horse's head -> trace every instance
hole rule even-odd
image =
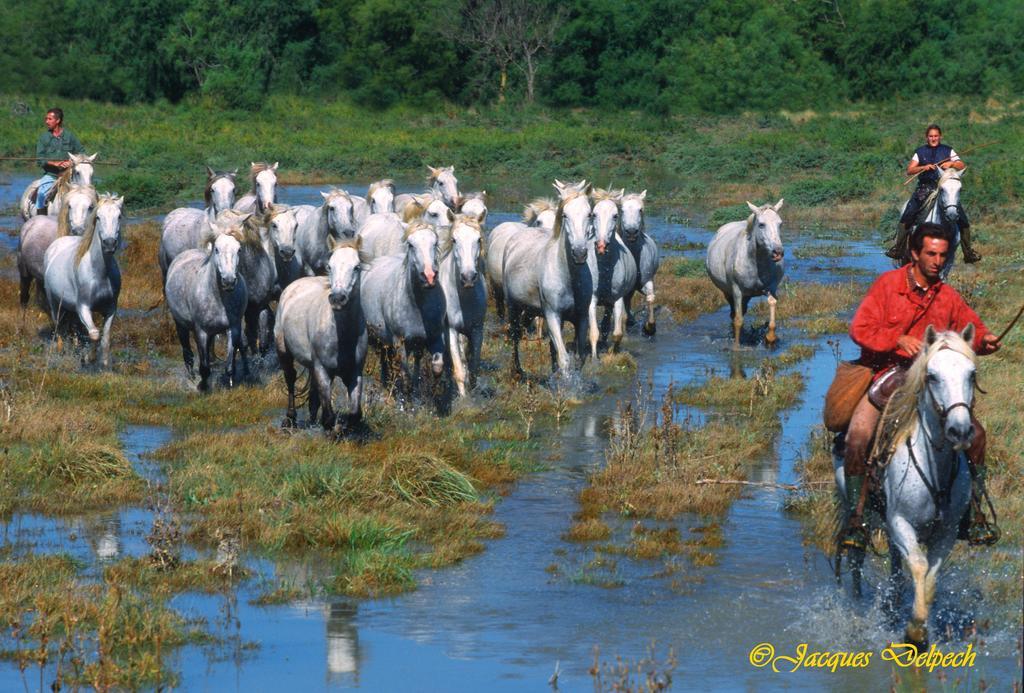
[[[556,205],[549,199],[543,198],[539,198],[525,205],[523,216],[523,223],[533,226],[550,230],[553,228],[556,211]]]
[[[582,264],[586,262],[590,244],[594,237],[594,218],[591,212],[591,206],[586,194],[578,191],[567,191],[568,197],[563,197],[558,206],[552,236],[557,237],[564,234],[570,251],[572,261],[576,264]]]
[[[459,198],[458,181],[454,173],[454,167],[450,166],[438,168],[428,167],[430,174],[427,181],[431,184],[432,191],[437,195],[440,196],[449,207],[453,208],[457,207]]]
[[[356,224],[354,215],[355,211],[353,200],[347,191],[339,189],[333,189],[327,192],[320,192],[323,197],[329,233],[339,239],[354,236]]]
[[[98,155],[97,152],[90,156],[85,155],[69,154],[69,158],[72,164],[72,172],[71,181],[73,184],[86,185],[92,185],[92,179],[94,171],[94,162]]]
[[[94,233],[98,233],[103,253],[109,255],[113,254],[118,248],[120,241],[120,225],[123,208],[123,197],[112,195],[108,193],[100,196],[95,210],[96,222]]]
[[[482,236],[480,224],[475,217],[461,214],[455,217],[451,232],[452,240],[452,252],[454,256],[454,262],[463,286],[469,288],[474,286],[478,278],[482,247]]]
[[[460,198],[460,202],[459,211],[462,215],[475,218],[482,227],[485,222],[488,211],[486,204],[486,191],[477,192],[468,193]]]
[[[974,339],[975,329],[973,324],[968,324],[962,333],[949,332],[937,333],[930,324],[926,329],[923,354],[920,358],[925,359],[924,372],[924,386],[920,397],[928,401],[927,408],[931,409],[938,418],[945,438],[957,450],[963,450],[969,447],[973,441],[975,433],[971,417],[976,376],[976,370],[974,354],[970,346]]]
[[[596,189],[592,192],[593,206],[593,214],[595,230],[595,246],[598,254],[604,254],[607,250],[608,246],[615,242],[615,235],[619,229],[620,221],[618,203],[622,200],[623,190],[610,190]]]
[[[271,165],[264,163],[252,162],[251,166],[252,174],[253,190],[256,195],[256,202],[258,211],[263,212],[276,201],[276,193],[278,161]]]
[[[405,236],[406,248],[406,257],[411,269],[419,279],[422,287],[429,288],[436,286],[437,255],[438,237],[433,227],[421,221],[414,221],[407,227]]]
[[[336,311],[343,310],[353,298],[358,300],[358,295],[361,267],[359,255],[359,250],[361,246],[361,238],[339,240],[335,240],[332,236],[328,236],[327,243],[330,251],[330,255],[327,263],[327,275],[329,286],[329,302],[332,309]]]
[[[367,197],[371,213],[386,213],[395,211],[394,201],[395,193],[395,187],[392,179],[384,179],[370,184],[368,188]]]
[[[632,193],[624,195],[621,202],[621,229],[624,236],[628,241],[635,241],[645,229],[644,204],[647,190],[637,193]]]
[[[72,185],[65,195],[62,204],[62,218],[58,220],[60,235],[73,235],[80,236],[84,234],[91,216],[95,210],[97,199],[95,189],[90,186],[80,185]]]
[[[581,194],[585,195],[589,193],[590,189],[590,184],[584,179],[576,183],[567,183],[556,179],[553,184],[559,194],[560,200],[566,200],[577,195]]]
[[[445,202],[441,199],[434,199],[425,208],[421,216],[421,220],[436,227],[447,227],[451,226],[455,215]]]
[[[267,216],[267,226],[271,241],[281,259],[285,262],[290,262],[294,256],[295,251],[297,222],[294,212],[294,208],[283,205],[272,205]]]
[[[235,202],[235,178],[238,170],[218,172],[207,166],[208,178],[205,194],[206,207],[211,210],[214,216],[224,210],[232,208]]]
[[[943,170],[938,184],[939,194],[939,203],[942,217],[949,222],[957,223],[959,216],[959,201],[962,184],[961,177],[961,171],[951,167]]]
[[[213,227],[213,237],[209,241],[210,246],[209,253],[214,265],[217,276],[219,288],[224,291],[230,292],[234,290],[237,282],[238,263],[241,246],[244,237],[241,226],[250,215],[244,215],[242,222],[233,221],[221,225],[216,223]]]
[[[778,263],[783,261],[784,251],[780,233],[782,224],[781,218],[778,213],[785,201],[781,198],[774,206],[768,205],[757,207],[748,201],[747,204],[753,214],[748,221],[748,233],[752,234],[759,250],[770,256],[773,262]]]

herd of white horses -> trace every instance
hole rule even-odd
[[[499,317],[507,322],[515,373],[522,375],[518,342],[532,318],[542,318],[550,340],[552,369],[566,374],[576,366],[562,335],[563,321],[573,323],[578,362],[597,357],[602,331],[619,351],[637,292],[645,301],[644,334],[655,334],[655,278],[659,265],[658,245],[645,229],[645,192],[594,189],[585,181],[554,184],[558,197],[528,203],[522,221],[502,223],[487,231],[486,193],[461,193],[452,167],[431,168],[426,193],[396,195],[392,180],[371,182],[364,197],[335,188],[323,192],[321,206],[279,204],[277,164],[252,163],[249,192],[236,198],[236,172],[207,171],[203,208],[175,208],[164,217],[158,256],[167,307],[174,321],[190,377],[198,354],[199,390],[209,390],[214,338],[222,333],[227,339],[225,380],[230,385],[249,371],[248,354],[276,350],[289,387],[289,418],[294,421],[295,363],[311,373],[310,417],[331,428],[337,423],[329,393],[333,379],[340,376],[349,393],[349,420],[359,419],[363,368],[369,344],[380,353],[382,385],[389,388],[397,375],[408,386],[414,386],[425,355],[435,376],[448,370],[460,397],[472,390],[478,373],[484,325],[490,294]],[[93,344],[93,358],[109,367],[110,332],[122,279],[114,253],[119,246],[123,198],[97,194],[92,185],[93,157],[73,155],[69,169],[56,184],[45,216],[37,216],[28,190],[23,200],[18,259],[21,306],[27,305],[32,283],[36,282],[57,327],[72,313],[77,316]],[[709,248],[708,273],[732,306],[737,341],[748,300],[766,294],[772,307],[768,340],[774,341],[775,295],[782,275],[781,200],[775,206],[751,207],[749,219],[722,227]],[[103,314],[102,330],[95,325],[93,313]],[[599,324],[598,307],[606,310]]]
[[[309,371],[309,422],[340,431],[360,424],[364,362],[371,344],[379,351],[382,386],[415,386],[425,356],[435,377],[449,371],[460,396],[472,390],[478,371],[489,293],[512,342],[512,369],[522,375],[518,341],[533,318],[543,318],[550,344],[552,370],[565,374],[576,367],[561,333],[565,319],[574,325],[577,361],[596,357],[602,330],[617,351],[625,334],[635,293],[645,302],[644,333],[655,334],[655,276],[659,266],[659,247],[645,229],[645,193],[592,189],[586,181],[554,183],[557,199],[530,202],[521,222],[504,222],[487,231],[486,194],[460,192],[452,167],[430,168],[429,190],[419,195],[397,195],[390,179],[371,183],[364,198],[337,188],[322,192],[323,204],[288,206],[277,202],[277,164],[252,163],[250,192],[236,199],[236,173],[208,170],[204,209],[178,208],[164,218],[158,255],[166,304],[175,324],[190,378],[199,352],[199,390],[208,390],[215,336],[227,336],[225,381],[236,381],[236,353],[247,376],[249,354],[275,350],[289,391],[285,425],[296,425],[297,364]],[[968,496],[962,424],[951,435],[953,415],[963,419],[972,404],[974,363],[968,336],[928,333],[928,348],[911,382],[918,383],[903,418],[910,425],[889,469],[921,482],[886,488],[895,580],[900,571],[896,550],[908,564],[915,584],[915,603],[908,635],[920,643],[938,568],[950,549]],[[92,358],[109,367],[110,332],[122,280],[115,253],[121,244],[122,197],[97,193],[92,185],[92,157],[72,156],[72,165],[56,186],[45,216],[36,216],[29,189],[23,199],[24,222],[17,247],[21,305],[26,307],[33,281],[57,328],[75,315],[92,343]],[[769,308],[768,342],[775,342],[776,295],[784,272],[780,200],[775,205],[749,205],[749,217],[720,227],[708,247],[706,266],[711,279],[731,307],[734,342],[738,344],[748,301],[766,295]],[[346,420],[336,417],[331,392],[334,379],[340,377],[348,393]],[[952,478],[943,503],[927,490]],[[927,558],[918,543],[929,536]],[[103,315],[102,329],[95,326],[94,312]],[[599,326],[597,307],[606,308]]]

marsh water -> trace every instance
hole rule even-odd
[[[317,579],[315,556],[308,565],[252,557],[247,564],[254,576],[231,595],[181,594],[172,604],[187,616],[205,617],[224,639],[218,647],[188,646],[170,656],[184,690],[315,690],[359,687],[371,690],[541,690],[557,669],[559,690],[591,689],[595,647],[601,661],[637,660],[652,651],[662,664],[670,647],[678,661],[672,676],[677,689],[749,690],[765,688],[863,690],[891,687],[892,668],[878,653],[902,632],[890,629],[874,602],[884,567],[873,559],[865,597],[858,601],[835,586],[830,565],[818,549],[804,545],[800,522],[784,510],[787,491],[768,487],[750,489],[721,520],[724,542],[713,566],[683,566],[684,588],[663,573],[663,562],[616,557],[614,564],[597,561],[592,547],[565,541],[588,473],[602,465],[618,403],[632,397],[632,386],[585,401],[561,426],[544,432],[536,459],[543,469],[528,475],[495,504],[494,519],[506,526],[506,537],[486,542],[486,551],[451,568],[418,572],[416,591],[384,600],[315,599],[268,607],[252,604],[267,584],[283,578],[298,586]],[[750,372],[770,353],[760,345],[731,350],[728,310],[724,308],[680,324],[664,309],[659,314],[657,337],[647,339],[632,331],[624,344],[638,362],[637,381],[643,384],[653,412],[668,386],[702,381],[712,373]],[[137,507],[104,516],[60,519],[18,514],[0,527],[2,541],[20,551],[62,551],[96,568],[114,557],[144,553],[153,510]],[[941,578],[932,632],[948,624],[954,633],[973,618],[994,623],[972,646],[980,652],[975,669],[946,671],[947,676],[1006,688],[1020,679],[1020,612],[982,600],[969,567],[955,566]],[[795,483],[795,466],[820,418],[820,407],[838,356],[825,339],[781,332],[782,348],[804,341],[816,348],[814,356],[796,365],[806,385],[800,403],[782,414],[782,429],[773,453],[750,461],[750,480]],[[852,273],[865,279],[889,267],[873,242],[853,242],[828,234],[785,234],[789,281],[848,281]],[[751,648],[769,641],[779,654],[793,654],[801,642],[816,650],[874,652],[871,667],[774,673],[748,663]],[[651,214],[647,229],[665,247],[697,259],[713,233],[707,229],[679,227]],[[160,471],[142,456],[171,438],[166,428],[129,427],[121,434],[126,453],[144,476],[158,482]],[[282,202],[318,204],[319,187],[283,187]],[[0,663],[0,690],[22,687],[17,667]],[[674,522],[684,533],[710,520],[685,515]],[[0,187],[0,207],[24,185],[16,177],[10,188]],[[492,210],[489,228],[518,214]],[[943,650],[962,649],[968,644],[955,638],[939,642]],[[844,335],[837,350],[845,357],[853,356],[854,347]],[[628,532],[633,521],[608,518],[618,532]],[[816,254],[816,249],[838,244],[846,250]],[[1001,579],[1018,579],[1012,571]]]

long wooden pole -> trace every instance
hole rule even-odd
[[[1010,331],[1016,324],[1024,313],[1024,305],[1022,305],[1020,309],[1014,318],[1011,322],[1003,331],[998,337],[997,341],[1001,341]]]
[[[988,146],[1001,143],[998,141],[992,141],[963,150],[962,154],[966,154]],[[909,177],[903,182],[904,187],[906,185],[918,177],[918,176],[925,171],[921,171]],[[950,161],[953,157],[949,157],[935,164],[937,166]],[[958,153],[957,157],[961,156]]]

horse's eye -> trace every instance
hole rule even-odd
[[[930,373],[926,376],[928,381],[933,383],[938,381],[938,377],[936,374]]]

